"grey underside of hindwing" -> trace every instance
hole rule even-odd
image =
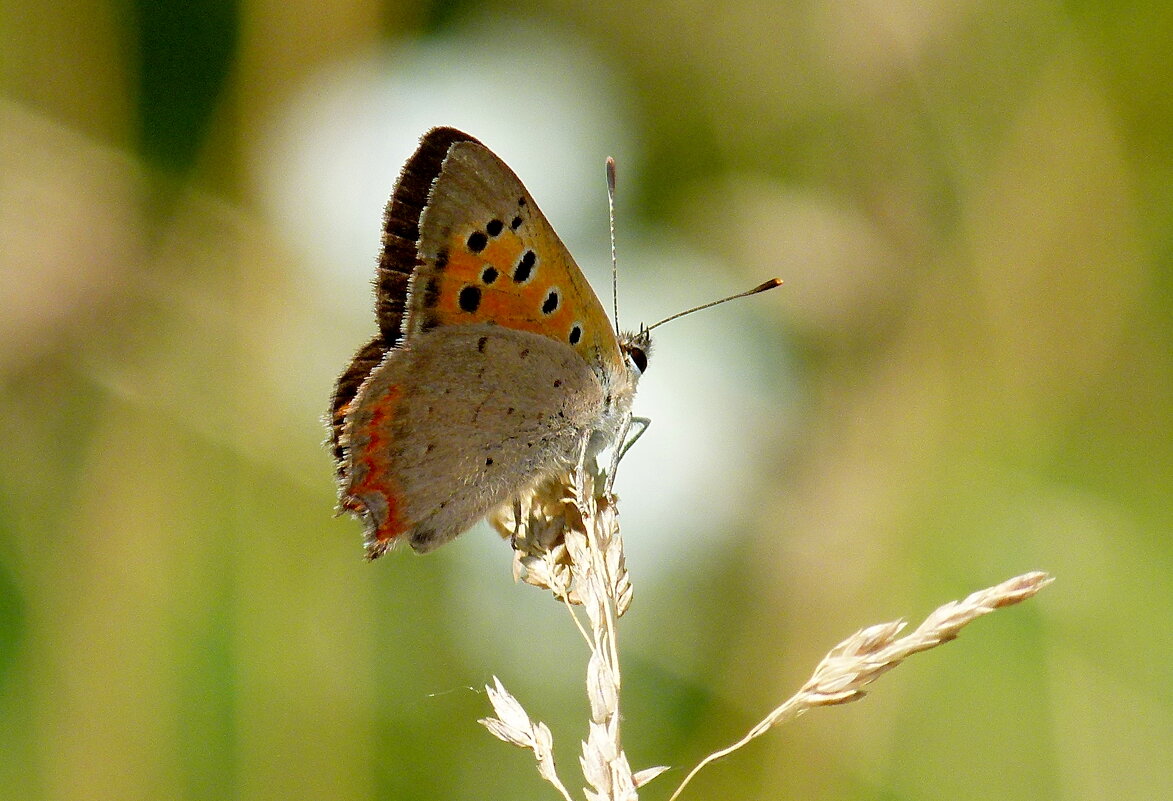
[[[572,348],[547,337],[488,324],[440,327],[411,337],[402,347],[391,350],[359,392],[357,432],[375,402],[392,390],[400,393],[380,433],[387,444],[391,475],[401,494],[400,517],[409,525],[407,535],[416,551],[428,551],[456,537],[483,516],[541,478],[574,464],[585,440],[597,426],[604,408],[603,391],[595,374]],[[352,454],[367,444],[356,440]]]

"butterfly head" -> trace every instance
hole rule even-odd
[[[637,379],[646,372],[652,350],[652,346],[649,329],[642,326],[638,332],[622,332],[619,336],[620,350],[629,373]]]

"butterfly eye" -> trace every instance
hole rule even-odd
[[[644,350],[636,346],[630,346],[627,350],[627,355],[629,359],[641,375],[646,371],[648,363],[647,355]]]

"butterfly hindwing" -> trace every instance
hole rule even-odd
[[[382,334],[375,337],[354,356],[348,368],[339,378],[331,401],[330,418],[331,446],[339,479],[345,479],[346,452],[342,442],[343,429],[351,405],[362,384],[383,359],[388,349]]]
[[[570,349],[539,335],[488,324],[442,327],[415,336],[401,348],[391,350],[360,389],[343,435],[352,456],[343,490],[343,506],[365,517],[368,552],[376,557],[404,533],[417,551],[428,551],[454,538],[522,489],[522,478],[568,469],[578,457],[584,436],[604,406],[603,391],[593,371]]]

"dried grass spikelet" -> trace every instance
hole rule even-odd
[[[506,743],[534,752],[539,775],[557,789],[566,801],[572,801],[572,797],[558,776],[553,753],[553,737],[545,723],[532,721],[520,702],[505,689],[498,678],[493,676],[494,685],[485,687],[496,717],[478,720],[495,736]]]
[[[632,589],[627,571],[614,496],[598,489],[603,481],[589,470],[579,469],[571,473],[564,473],[539,483],[513,501],[498,508],[488,519],[499,533],[510,540],[514,552],[513,573],[515,580],[551,591],[557,600],[583,606],[584,570],[574,567],[588,564],[589,549],[593,544],[603,557],[602,573],[611,586],[607,590],[616,600],[617,614],[622,615],[631,603]]]
[[[819,664],[810,678],[796,694],[773,710],[740,740],[705,757],[687,774],[668,801],[675,801],[698,772],[714,762],[738,750],[775,727],[795,719],[811,709],[847,703],[865,697],[866,687],[913,654],[928,650],[955,639],[965,625],[998,609],[1015,604],[1032,597],[1054,580],[1048,574],[1036,571],[1018,576],[994,586],[972,593],[964,599],[947,603],[930,614],[920,626],[905,636],[899,636],[906,625],[902,620],[874,625],[858,631],[834,647]]]
[[[617,619],[629,608],[633,595],[625,561],[615,501],[598,475],[582,468],[538,485],[521,499],[498,511],[491,520],[500,533],[510,538],[515,551],[514,575],[527,583],[549,590],[567,607],[590,652],[587,665],[586,688],[591,711],[587,737],[581,744],[580,765],[587,785],[582,792],[589,801],[637,801],[637,788],[666,770],[662,766],[634,772],[620,743],[620,676]],[[501,740],[533,752],[541,775],[566,798],[570,797],[555,771],[550,733],[543,723],[532,721],[519,702],[496,680],[487,690],[497,717],[479,721]],[[574,613],[581,606],[583,615]]]
[[[631,603],[632,589],[626,568],[615,500],[597,474],[582,468],[539,484],[516,501],[498,510],[490,522],[513,543],[515,578],[548,591],[565,604],[589,649],[586,684],[591,716],[579,759],[586,785],[582,792],[587,801],[638,801],[638,790],[667,769],[661,766],[633,772],[620,741],[621,678],[618,651],[618,619]],[[897,621],[864,628],[833,648],[798,692],[767,715],[740,740],[705,757],[684,777],[668,801],[675,801],[703,768],[738,750],[775,727],[814,709],[846,703],[863,697],[869,685],[910,656],[955,639],[962,628],[982,616],[1032,597],[1053,580],[1046,574],[1033,571],[941,606],[913,631],[901,637],[905,622]],[[552,733],[544,723],[534,720],[496,678],[486,689],[496,716],[478,721],[501,740],[534,753],[539,774],[556,789],[565,801],[573,801],[555,768]]]

